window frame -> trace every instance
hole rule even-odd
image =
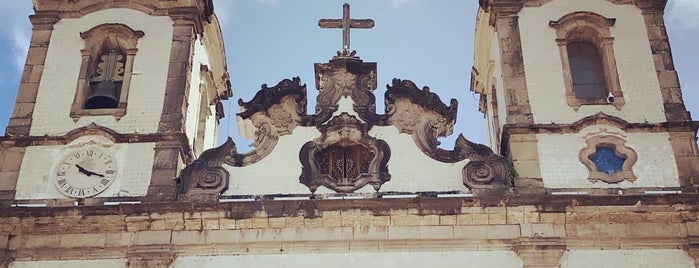
[[[115,23],[109,23],[96,26],[85,32],[81,32],[80,36],[84,41],[84,46],[81,50],[81,54],[82,58],[74,100],[71,107],[70,116],[76,121],[83,116],[112,115],[118,120],[126,114],[126,110],[135,55],[138,51],[137,46],[139,39],[144,36],[144,32],[135,30],[123,24]],[[86,109],[84,108],[86,97],[90,90],[90,76],[94,71],[96,64],[105,48],[108,42],[119,45],[119,51],[126,55],[123,79],[121,87],[119,91],[119,102],[117,108]]]
[[[630,182],[634,182],[637,178],[634,174],[632,169],[634,165],[638,160],[636,152],[631,148],[626,145],[626,141],[622,138],[614,136],[602,135],[604,136],[595,136],[588,139],[586,141],[587,146],[580,151],[578,156],[580,161],[589,171],[588,180],[593,183],[600,181],[612,184],[621,182],[627,180]],[[599,147],[609,147],[614,148],[614,150],[617,155],[625,157],[625,160],[620,171],[610,175],[597,169],[597,165],[589,158],[596,153]]]
[[[550,21],[548,25],[556,30],[556,39],[559,49],[563,71],[566,94],[566,100],[569,106],[576,111],[583,105],[613,105],[617,110],[621,110],[625,103],[619,80],[617,68],[613,48],[614,38],[611,34],[610,28],[614,26],[616,19],[612,18],[607,18],[598,14],[590,12],[576,12],[565,15],[556,21]],[[606,93],[604,97],[599,99],[581,98],[576,97],[573,87],[573,83],[571,69],[568,54],[568,44],[582,42],[591,44],[597,48],[602,64],[606,88]],[[609,93],[613,93],[614,101],[610,103],[606,101]]]

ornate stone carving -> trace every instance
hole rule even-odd
[[[290,97],[296,100],[297,106],[294,107],[297,114],[302,116],[306,114],[306,85],[301,83],[299,77],[295,77],[290,80],[288,79],[281,80],[276,86],[269,88],[266,83],[262,85],[261,90],[256,93],[252,100],[245,102],[241,99],[238,100],[239,105],[242,107],[243,111],[237,114],[239,116],[244,119],[250,118],[254,114],[258,112],[265,112],[274,105],[281,103],[283,98]]]
[[[250,121],[255,129],[255,140],[253,144],[254,150],[244,154],[237,154],[235,158],[234,166],[244,166],[257,162],[269,154],[275,147],[280,136],[291,134],[294,128],[298,126],[308,117],[306,114],[306,86],[301,84],[300,78],[295,77],[291,80],[287,79],[282,80],[275,86],[270,88],[265,84],[262,85],[262,89],[248,103],[239,98],[239,104],[244,110],[238,114],[242,119]]]
[[[375,97],[372,92],[377,87],[376,80],[376,63],[366,63],[358,59],[343,59],[341,60],[334,60],[327,63],[315,65],[316,77],[316,87],[320,91],[317,99],[316,114],[309,118],[307,125],[318,125],[330,119],[332,115],[338,108],[338,103],[341,97],[351,97],[354,102],[354,110],[358,112],[363,120],[368,121],[367,118],[376,118],[375,110]]]
[[[224,144],[219,147],[204,151],[199,158],[189,165],[182,171],[179,183],[180,193],[187,194],[200,194],[217,195],[228,189],[229,181],[229,174],[222,166],[222,164],[235,164],[235,157],[238,156],[235,144],[230,138]]]
[[[471,189],[484,189],[499,188],[508,184],[508,180],[510,169],[510,164],[504,157],[494,154],[491,148],[481,144],[478,144],[468,141],[461,134],[457,140],[454,151],[458,151],[471,161],[463,168],[462,178],[464,185]]]
[[[314,193],[320,185],[340,193],[353,192],[369,184],[377,190],[392,176],[387,172],[391,149],[385,141],[369,136],[368,132],[374,126],[384,126],[395,125],[400,132],[410,134],[417,147],[429,157],[440,162],[453,163],[470,160],[463,169],[462,179],[464,184],[471,189],[487,189],[507,185],[509,163],[486,146],[473,143],[460,136],[452,150],[440,149],[437,138],[451,134],[456,119],[457,103],[453,98],[448,105],[426,87],[419,89],[412,81],[395,79],[385,94],[386,114],[377,114],[375,107],[376,98],[372,92],[376,87],[376,63],[363,63],[360,59],[349,58],[332,60],[328,63],[316,64],[316,83],[320,92],[317,99],[316,114],[306,115],[306,89],[297,78],[283,80],[275,87],[264,86],[249,102],[238,100],[243,110],[239,115],[244,121],[250,136],[254,136],[254,150],[243,154],[237,152],[232,141],[203,155],[184,172],[182,177],[183,193],[208,189],[219,189],[216,178],[227,176],[218,170],[222,164],[238,167],[246,166],[257,162],[271,153],[281,136],[291,134],[296,127],[315,127],[321,133],[320,137],[303,145],[299,154],[302,170],[299,180]],[[355,115],[344,112],[332,116],[338,111],[341,98],[351,98]]]
[[[322,133],[320,138],[304,144],[299,155],[302,166],[302,173],[300,177],[300,182],[307,186],[313,193],[321,185],[338,192],[349,193],[370,184],[378,191],[383,183],[390,179],[387,164],[390,157],[390,150],[387,143],[382,140],[371,137],[367,133],[371,126],[360,122],[357,118],[346,113],[341,113],[325,125],[318,127]]]
[[[456,99],[451,99],[449,106],[442,102],[438,95],[430,91],[429,87],[423,87],[421,91],[412,81],[408,80],[392,79],[392,85],[388,86],[385,96],[387,107],[386,109],[390,112],[390,108],[398,99],[407,98],[413,103],[418,105],[424,109],[433,111],[438,114],[442,115],[446,121],[454,121],[457,113],[458,103]]]

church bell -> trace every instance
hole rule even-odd
[[[120,85],[114,82],[109,80],[104,80],[99,82],[96,86],[93,86],[91,91],[85,100],[85,109],[117,108],[119,101],[119,93]]]

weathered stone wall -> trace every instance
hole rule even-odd
[[[174,262],[175,266],[190,264],[215,265],[231,258],[253,263],[265,260],[265,255],[272,255],[271,260],[288,260],[291,264],[303,256],[316,256],[320,253],[330,253],[341,258],[349,253],[372,258],[379,256],[396,256],[409,252],[421,252],[427,256],[446,256],[445,261],[456,261],[458,257],[471,256],[476,264],[489,260],[494,255],[499,256],[505,267],[521,267],[513,257],[515,252],[526,267],[574,267],[609,260],[621,267],[635,267],[635,262],[621,263],[613,259],[643,255],[648,264],[668,264],[672,267],[688,267],[697,252],[691,250],[699,233],[697,206],[681,204],[696,200],[696,195],[685,194],[665,197],[637,196],[620,198],[590,197],[542,197],[510,196],[506,199],[436,198],[347,200],[260,201],[211,205],[207,208],[185,203],[179,203],[63,208],[11,208],[0,211],[0,245],[18,265],[27,262],[66,260],[100,260],[113,259],[116,264],[128,258],[132,268],[147,260],[156,260],[166,267]]]

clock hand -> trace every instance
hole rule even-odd
[[[91,176],[90,171],[89,171],[77,164],[74,165],[78,168],[79,172],[80,172],[88,176]]]
[[[90,171],[88,171],[91,175],[95,175],[100,177],[104,177],[104,175]]]
[[[101,177],[105,177],[103,176],[105,175],[94,172],[93,172],[84,168],[77,164],[75,164],[79,171],[80,172],[88,176],[90,176],[95,175]]]

